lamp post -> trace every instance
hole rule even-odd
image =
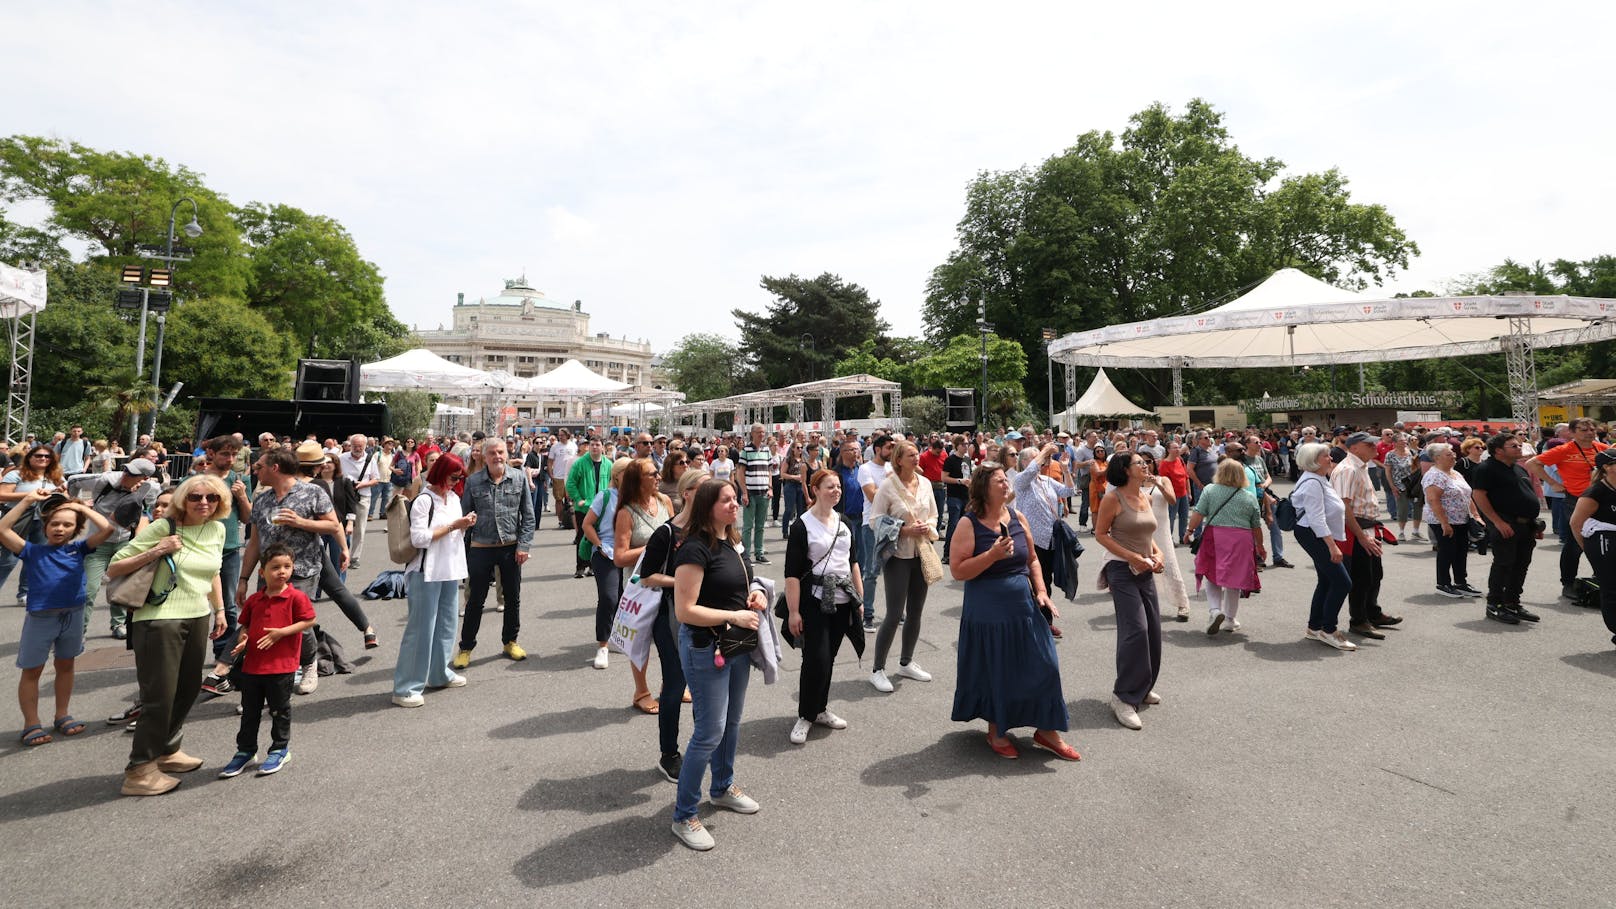
[[[985,298],[978,298],[978,316],[977,325],[979,332],[981,344],[980,362],[981,366],[981,413],[979,417],[979,426],[985,430],[987,426],[986,419],[988,407],[988,357],[986,349],[987,337],[993,326],[985,320]]]
[[[1053,360],[1050,351],[1050,345],[1057,336],[1055,329],[1046,327],[1041,332],[1046,351],[1047,389],[1048,413],[1051,427],[1054,427],[1055,415],[1053,408]]]
[[[194,239],[204,233],[199,221],[199,210],[195,201],[188,197],[181,197],[171,208],[167,232],[164,259],[171,272],[173,262],[177,213],[180,206],[189,203],[193,212],[192,219],[182,228],[187,236]],[[159,328],[152,384],[154,391],[150,431],[154,436],[158,410],[161,403],[161,365],[166,316],[161,313],[158,318]],[[144,353],[147,311],[143,306],[139,340],[137,347],[137,380],[144,370]]]

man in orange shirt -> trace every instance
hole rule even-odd
[[[1594,463],[1597,453],[1611,447],[1595,440],[1596,428],[1593,419],[1579,418],[1570,422],[1572,440],[1551,448],[1527,461],[1526,466],[1529,472],[1542,483],[1560,492],[1573,501],[1586,491],[1594,474]],[[1563,598],[1574,599],[1574,586],[1583,551],[1578,545],[1562,543],[1560,558],[1560,577]],[[1550,478],[1543,468],[1547,466],[1557,467],[1561,479],[1560,483]]]

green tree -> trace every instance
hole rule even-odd
[[[677,388],[686,395],[686,400],[691,402],[727,397],[734,393],[735,370],[739,360],[739,354],[735,346],[722,336],[709,333],[695,333],[684,337],[662,357],[662,362]]]
[[[345,345],[355,344],[357,327],[384,318],[390,323],[381,327],[383,334],[394,338],[408,333],[390,314],[383,298],[383,280],[376,266],[362,258],[351,235],[333,218],[309,214],[292,206],[252,203],[237,211],[236,220],[251,252],[251,277],[246,299],[299,342],[299,349],[346,356]],[[357,337],[357,347],[367,344],[362,335]]]
[[[973,330],[980,303],[997,332],[1021,344],[1030,362],[1023,386],[1030,396],[1040,398],[1047,370],[1040,334],[1044,326],[1067,332],[1203,309],[1221,302],[1280,267],[1292,266],[1352,287],[1391,276],[1418,251],[1382,207],[1351,202],[1345,178],[1336,171],[1288,177],[1269,189],[1284,167],[1280,160],[1247,156],[1232,140],[1219,111],[1195,99],[1177,116],[1160,103],[1134,115],[1120,137],[1108,132],[1083,133],[1068,149],[1033,168],[981,174],[968,188],[954,252],[929,277],[924,313],[928,339],[935,343]]]
[[[390,433],[396,437],[402,438],[423,432],[430,427],[436,404],[436,397],[430,393],[414,391],[396,391],[387,393],[383,398],[389,409],[390,425]]]
[[[871,338],[866,340],[858,347],[832,366],[832,376],[842,376],[866,374],[890,381],[900,382],[906,386],[911,386],[911,370],[909,362],[900,362],[890,357],[882,356],[878,351],[877,339]]]
[[[810,280],[793,274],[783,278],[764,276],[759,285],[775,297],[763,315],[739,309],[732,311],[741,335],[739,351],[747,373],[740,390],[762,390],[832,377],[832,367],[869,339],[884,336],[890,328],[878,315],[879,301],[872,301],[865,289],[828,272]]]
[[[48,269],[48,305],[36,316],[32,403],[36,408],[66,408],[82,402],[86,388],[106,385],[120,371],[134,372],[136,330],[129,315],[113,309],[113,297],[118,284],[107,270],[84,264],[72,264]]]
[[[51,212],[42,230],[51,236],[76,238],[94,244],[90,261],[113,267],[134,263],[150,264],[137,257],[137,244],[161,244],[166,240],[170,211],[181,198],[189,197],[197,203],[197,218],[205,232],[194,240],[176,230],[176,244],[193,247],[194,258],[176,270],[174,290],[182,296],[245,296],[249,263],[242,255],[241,238],[233,220],[233,206],[203,184],[202,175],[183,166],[173,167],[162,159],[119,152],[104,152],[70,141],[18,135],[0,139],[0,199],[10,202],[33,200],[48,202]],[[181,226],[189,220],[189,206],[182,206],[176,221]]]
[[[912,383],[919,388],[967,387],[980,390],[982,377],[982,343],[980,335],[962,335],[951,338],[943,349],[912,364],[910,373]],[[1026,401],[1023,384],[1027,371],[1027,359],[1021,345],[1012,340],[992,334],[987,337],[987,411],[1004,419],[1024,406]]]
[[[932,396],[918,395],[904,398],[902,408],[906,431],[922,434],[944,430],[946,426],[946,406],[942,400]]]
[[[0,263],[19,265],[26,262],[44,265],[58,265],[70,262],[71,258],[61,244],[61,234],[49,230],[24,226],[8,220],[4,210],[0,208]]]
[[[130,418],[150,413],[156,406],[154,398],[155,387],[148,381],[136,378],[133,368],[113,371],[105,383],[84,389],[83,394],[86,399],[97,404],[112,408],[112,417],[109,431],[120,439],[125,438]]]
[[[165,387],[182,380],[188,395],[216,397],[283,398],[291,392],[295,357],[289,339],[262,314],[236,299],[204,299],[177,303],[167,317],[163,382]]]

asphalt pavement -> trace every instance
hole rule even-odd
[[[1524,598],[1543,622],[1513,627],[1486,621],[1480,601],[1438,597],[1430,548],[1409,543],[1388,552],[1383,602],[1405,622],[1350,654],[1301,639],[1313,577],[1294,541],[1286,549],[1303,567],[1263,573],[1264,592],[1242,605],[1242,633],[1206,635],[1203,598],[1189,623],[1166,622],[1160,706],[1144,709],[1142,732],[1120,728],[1106,706],[1113,680],[1115,628],[1109,597],[1094,588],[1100,549],[1091,545],[1081,564],[1082,591],[1062,609],[1061,678],[1080,764],[1032,749],[1029,729],[1017,732],[1022,758],[1006,761],[987,750],[983,725],[950,722],[961,589],[950,580],[931,588],[916,660],[936,676],[930,684],[895,679],[896,692],[878,694],[848,647],[837,665],[831,707],[851,724],[844,732],[815,728],[805,746],[790,745],[799,659],[790,651],[778,685],[753,676],[741,732],[737,781],[763,805],[754,817],[703,809],[718,848],[693,854],[669,834],[674,787],[656,773],[657,720],[633,710],[627,658],[593,670],[594,582],[572,579],[571,538],[548,515],[522,582],[524,663],[499,656],[497,615],[488,615],[467,687],[429,693],[424,709],[390,707],[389,689],[405,602],[366,602],[383,643],[371,652],[329,602],[318,610],[358,666],[294,700],[291,763],[275,777],[215,778],[234,750],[234,696],[197,705],[183,747],[209,763],[157,799],[117,795],[130,738],[102,721],[133,698],[134,664],[97,614],[71,707],[89,731],[36,749],[20,746],[15,712],[0,743],[0,846],[9,906],[144,906],[849,905],[1316,906],[1616,906],[1613,854],[1616,653],[1597,613],[1557,599],[1556,542],[1539,543]],[[0,654],[11,664],[23,616],[0,591]],[[379,521],[351,586],[357,591],[387,565]],[[1483,588],[1489,559],[1472,559],[1471,582]],[[784,547],[773,527],[769,546],[778,572]]]

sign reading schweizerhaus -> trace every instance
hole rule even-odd
[[[1335,409],[1384,408],[1408,410],[1426,410],[1458,407],[1462,400],[1462,393],[1455,391],[1419,391],[1322,392],[1239,400],[1238,405],[1247,412],[1281,412]]]

